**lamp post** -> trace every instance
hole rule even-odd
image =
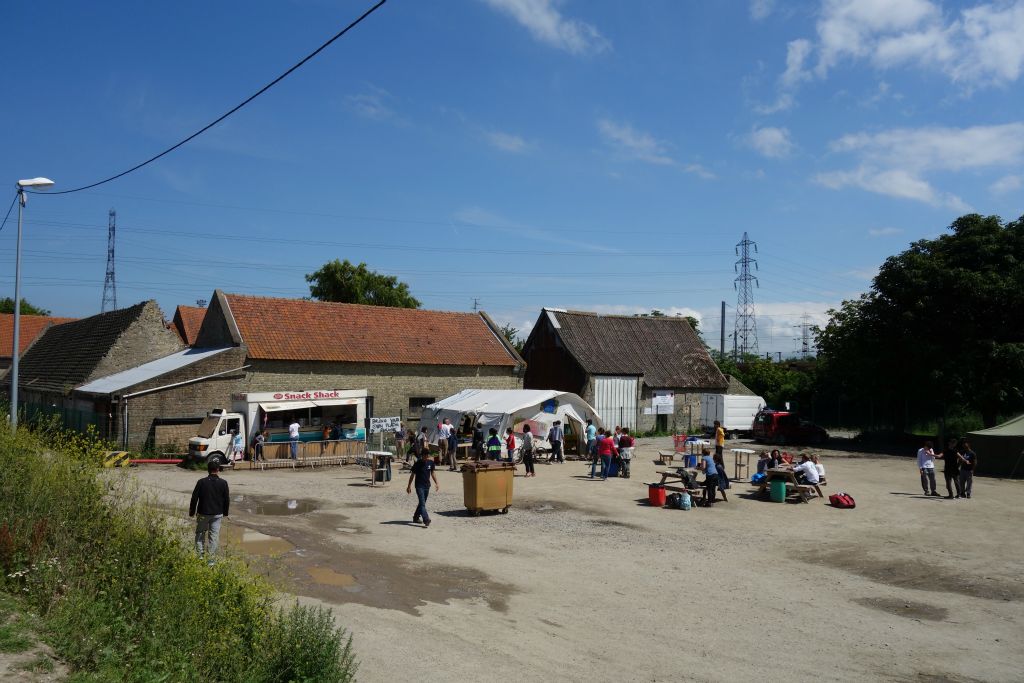
[[[54,185],[54,181],[41,177],[17,181],[17,198],[19,206],[16,257],[15,288],[13,319],[13,333],[11,375],[10,406],[10,424],[12,431],[16,431],[18,415],[19,352],[20,320],[20,301],[21,250],[23,215],[27,197],[24,189],[31,188],[39,190],[48,188]]]

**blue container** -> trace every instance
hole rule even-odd
[[[610,465],[607,475],[609,477],[617,477],[619,472],[619,464],[613,461]]]
[[[686,466],[690,468],[697,468],[697,455],[687,455],[686,458]]]

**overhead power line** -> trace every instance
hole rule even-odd
[[[344,35],[383,5],[388,0],[381,0],[316,49],[252,95],[207,125],[170,147],[142,162],[126,170],[104,179],[90,184],[63,191],[50,191],[44,194],[59,195],[74,193],[99,186],[120,178],[144,167],[184,145],[223,121],[236,112],[244,107],[288,76]]]

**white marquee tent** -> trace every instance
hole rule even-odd
[[[507,427],[515,427],[524,422],[530,422],[537,437],[544,439],[553,420],[561,420],[563,424],[573,424],[573,433],[580,434],[587,419],[592,419],[596,426],[603,427],[603,423],[594,408],[574,393],[551,390],[498,390],[468,389],[424,407],[420,420],[421,426],[428,427],[428,437],[433,443],[437,437],[437,425],[445,418],[450,419],[452,424],[459,426],[465,417],[470,416],[476,422],[482,423],[485,435],[490,428],[495,428],[501,436]]]

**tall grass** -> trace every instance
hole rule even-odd
[[[210,568],[192,553],[181,531],[151,508],[137,503],[116,478],[98,476],[98,465],[107,446],[92,437],[44,425],[33,433],[0,428],[0,590],[18,594],[40,613],[47,639],[75,672],[75,681],[352,681],[356,670],[350,639],[325,610],[298,606],[275,610],[273,588],[238,561],[227,558]]]

